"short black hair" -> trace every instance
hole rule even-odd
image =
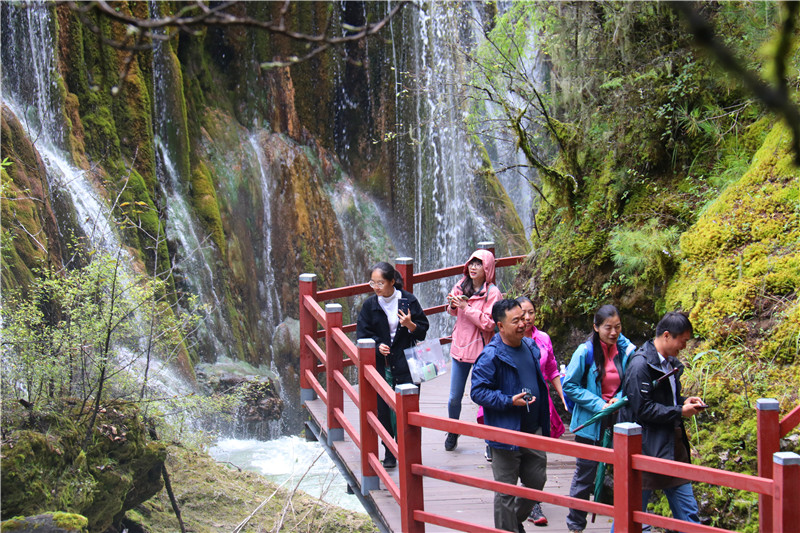
[[[656,337],[660,337],[663,333],[668,331],[672,337],[676,337],[688,331],[693,335],[693,327],[688,317],[685,313],[672,311],[674,312],[667,312],[658,323],[656,327]]]
[[[492,318],[495,323],[498,323],[504,319],[508,310],[512,309],[515,307],[520,307],[520,303],[513,299],[503,299],[498,301],[493,305],[492,310]]]

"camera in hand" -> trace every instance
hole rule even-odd
[[[530,403],[533,399],[532,391],[528,388],[524,388],[520,391],[524,393],[523,400],[525,400],[526,404],[526,408],[529,413],[530,411],[530,406],[529,401]]]

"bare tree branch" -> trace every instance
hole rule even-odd
[[[321,33],[304,33],[287,28],[286,17],[291,4],[290,0],[284,2],[277,20],[261,20],[251,17],[232,14],[230,10],[244,2],[236,1],[223,2],[211,9],[201,0],[190,1],[174,15],[154,18],[138,18],[118,11],[105,0],[82,2],[74,0],[63,0],[65,4],[74,12],[88,29],[99,37],[102,43],[117,49],[132,52],[151,49],[159,42],[174,38],[180,33],[165,31],[169,29],[176,29],[194,35],[199,28],[210,26],[236,26],[257,28],[273,34],[282,35],[294,41],[314,45],[311,51],[301,57],[284,60],[267,61],[261,66],[266,67],[287,66],[307,60],[331,48],[358,41],[380,32],[411,0],[401,0],[379,21],[355,27],[345,26],[346,35],[337,36],[329,33],[332,26],[330,17]],[[95,14],[128,27],[128,36],[123,40],[110,39],[104,36],[98,25],[92,22],[90,14]]]

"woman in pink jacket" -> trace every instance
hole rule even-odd
[[[540,362],[541,370],[546,382],[554,388],[566,410],[566,404],[562,388],[558,366],[555,358],[551,340],[548,334],[536,328],[535,323],[535,309],[530,299],[525,296],[521,296],[516,299],[523,311],[526,325],[525,333],[533,338],[540,350],[541,357]],[[565,431],[565,427],[554,405],[548,389],[550,417],[550,437],[559,438]],[[539,502],[535,502],[528,520],[538,526],[544,526],[548,524],[548,520],[543,513]]]
[[[463,269],[463,277],[453,288],[447,297],[448,302],[447,311],[457,317],[453,332],[450,353],[452,360],[451,383],[448,404],[448,416],[453,419],[460,419],[461,404],[465,389],[465,385],[473,364],[493,335],[495,325],[491,316],[492,305],[503,297],[495,284],[495,257],[489,250],[477,250],[470,257]],[[454,433],[447,433],[444,450],[451,451],[456,448],[459,435]]]

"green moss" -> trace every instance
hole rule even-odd
[[[213,241],[217,246],[223,256],[227,254],[227,246],[221,220],[213,178],[207,167],[202,161],[194,166],[191,176],[191,195],[193,208],[198,215],[206,230],[211,236]]]
[[[14,419],[7,427],[26,426],[30,429],[9,430],[3,444],[2,462],[3,516],[21,515],[31,516],[55,509],[66,512],[53,518],[76,524],[81,521],[73,513],[85,516],[92,532],[105,531],[119,512],[146,500],[161,489],[160,471],[166,455],[165,444],[158,442],[148,442],[148,434],[137,411],[129,406],[118,404],[100,413],[89,446],[84,448],[85,427],[78,422],[85,419],[72,407],[66,406],[58,412],[32,413],[21,419],[13,414],[3,414]]]
[[[86,517],[78,514],[59,512],[55,512],[52,516],[53,520],[57,527],[79,531],[82,531],[88,527],[88,521]]]
[[[758,302],[765,298],[793,298],[800,284],[800,213],[795,199],[799,185],[795,169],[791,164],[792,156],[787,146],[789,131],[779,124],[773,128],[749,169],[737,182],[730,185],[716,201],[712,203],[694,226],[681,237],[680,245],[686,259],[667,293],[667,306],[689,310],[697,332],[705,337],[723,340],[729,333],[731,320],[755,315]],[[777,358],[792,361],[795,353],[786,353],[785,357],[770,351]]]

